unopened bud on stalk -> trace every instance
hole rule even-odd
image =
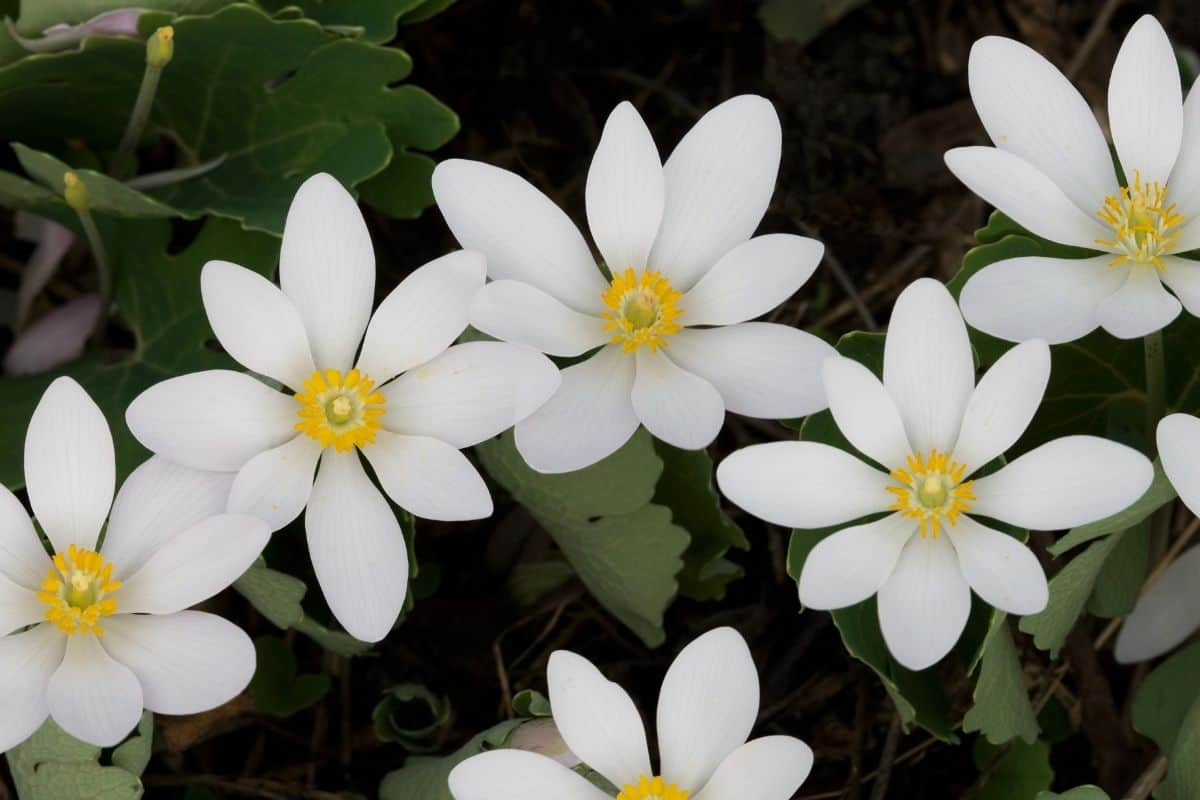
[[[160,69],[164,67],[172,60],[174,48],[174,31],[172,26],[161,26],[147,39],[146,52],[146,61],[148,66]]]
[[[87,187],[74,172],[68,172],[63,175],[64,191],[64,197],[68,205],[74,210],[79,213],[87,212],[90,207],[90,202]]]

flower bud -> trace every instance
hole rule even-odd
[[[161,69],[167,65],[172,60],[174,49],[173,39],[174,35],[173,26],[161,26],[148,38],[146,48],[146,61],[148,66]]]
[[[86,186],[74,172],[66,172],[63,177],[64,187],[64,197],[68,205],[75,211],[80,213],[88,211],[90,207],[89,193]]]

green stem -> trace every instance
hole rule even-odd
[[[1144,355],[1146,379],[1146,425],[1145,434],[1147,455],[1152,459],[1157,456],[1156,433],[1157,425],[1166,414],[1166,381],[1165,354],[1162,331],[1158,330],[1144,337]],[[1167,551],[1171,513],[1169,504],[1154,513],[1151,524],[1150,554],[1152,563],[1157,561]]]
[[[110,165],[110,175],[119,180],[124,180],[134,173],[136,166],[134,151],[141,138],[150,114],[164,67],[147,63],[137,97],[122,139]]]
[[[101,300],[101,313],[97,321],[96,327],[93,333],[93,338],[99,337],[106,323],[108,310],[111,303],[112,293],[112,275],[111,268],[103,241],[90,210],[84,208],[76,211],[97,267],[98,281],[98,290]]]

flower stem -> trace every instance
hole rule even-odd
[[[85,209],[77,212],[81,224],[97,267],[98,285],[98,290],[101,300],[101,310],[92,338],[100,337],[107,320],[107,313],[112,299],[112,273],[104,244],[94,220],[89,210]]]
[[[119,180],[127,179],[135,170],[134,150],[140,140],[150,113],[163,69],[147,63],[133,109],[117,151],[110,164],[110,174]]]
[[[1166,381],[1165,354],[1162,331],[1159,330],[1144,336],[1144,358],[1146,378],[1146,427],[1145,434],[1147,455],[1152,459],[1157,456],[1156,435],[1156,427],[1166,413]],[[1152,560],[1157,559],[1166,551],[1170,524],[1170,509],[1169,505],[1154,513],[1151,524],[1150,556]]]

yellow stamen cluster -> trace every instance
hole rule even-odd
[[[687,800],[690,792],[678,788],[677,784],[673,783],[667,784],[662,777],[648,777],[644,775],[638,777],[637,784],[626,784],[621,792],[617,795],[616,800]]]
[[[294,428],[305,433],[324,447],[332,446],[341,453],[373,442],[382,417],[385,412],[385,400],[383,394],[374,390],[375,383],[357,369],[352,369],[343,376],[339,370],[315,371],[304,383],[305,391],[294,394],[301,407],[298,412],[300,420]]]
[[[964,481],[967,465],[951,461],[950,455],[933,449],[927,459],[918,453],[907,457],[907,469],[897,468],[889,474],[899,485],[885,487],[898,499],[889,507],[904,516],[919,521],[921,538],[931,536],[936,539],[944,525],[955,526],[960,515],[970,509],[970,504],[976,499],[971,489],[973,481]]]
[[[632,353],[644,344],[653,351],[667,346],[666,337],[679,331],[682,326],[676,321],[682,310],[676,305],[681,293],[673,289],[668,279],[659,272],[647,269],[639,274],[629,267],[624,272],[615,275],[610,285],[602,294],[602,300],[609,310],[600,314],[606,321],[604,331],[613,333],[612,344],[622,344],[623,352]]]
[[[1128,262],[1143,266],[1152,265],[1159,270],[1165,269],[1161,257],[1171,252],[1185,216],[1177,212],[1175,203],[1167,204],[1167,187],[1156,182],[1143,184],[1139,173],[1135,172],[1132,184],[1121,188],[1120,192],[1105,199],[1097,215],[1115,231],[1112,239],[1097,239],[1095,243],[1118,254],[1109,267],[1115,267]]]
[[[65,554],[59,553],[54,556],[53,563],[37,595],[47,606],[45,618],[68,636],[81,632],[102,636],[104,632],[98,621],[103,617],[115,614],[117,610],[116,599],[111,595],[121,588],[121,582],[113,579],[113,564],[107,562],[96,552],[76,547],[73,543]]]

